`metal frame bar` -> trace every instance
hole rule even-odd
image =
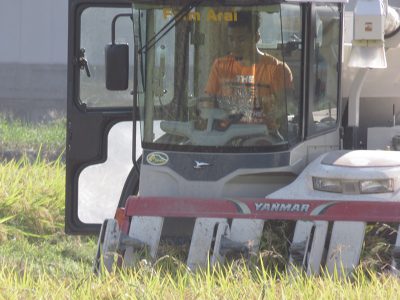
[[[131,196],[127,201],[124,211],[126,217],[137,216],[180,217],[197,218],[203,217],[208,218],[231,218],[277,220],[307,220],[340,221],[387,222],[400,222],[400,202],[380,201],[313,200],[298,200],[253,198],[207,199],[179,197],[181,198],[167,197],[139,197]]]

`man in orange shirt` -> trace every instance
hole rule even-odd
[[[283,62],[268,54],[263,53],[258,49],[256,44],[260,40],[259,27],[260,23],[259,15],[248,11],[238,11],[237,21],[230,22],[228,26],[228,37],[231,53],[224,57],[215,60],[211,69],[205,91],[207,95],[211,96],[219,107],[242,114],[239,123],[266,123],[270,130],[275,131],[282,127],[279,120],[286,114],[286,105],[284,101],[284,90],[291,87],[293,78],[290,69]]]

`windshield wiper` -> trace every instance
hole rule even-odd
[[[141,54],[148,51],[156,45],[160,39],[161,39],[180,22],[187,14],[191,10],[201,4],[204,0],[191,0],[190,2],[180,9],[178,13],[159,30],[154,36],[149,39],[145,45],[137,51]]]

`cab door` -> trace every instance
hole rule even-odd
[[[135,185],[138,180],[133,169],[133,156],[136,160],[136,155],[132,153],[132,137],[137,133],[133,125],[133,46],[133,28],[132,5],[130,1],[78,0],[69,0],[69,17],[67,121],[66,158],[66,188],[65,231],[71,234],[89,234],[98,232],[101,224],[105,218],[112,218],[120,202],[121,194],[125,186],[125,192],[134,193]],[[126,87],[111,90],[106,87],[105,47],[111,43],[113,18],[115,22],[115,44],[123,45],[128,51],[129,61],[127,69],[129,78]],[[125,184],[129,173],[131,180],[130,184]]]

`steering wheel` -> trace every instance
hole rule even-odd
[[[207,146],[220,146],[228,144],[235,140],[240,141],[238,145],[261,145],[274,144],[275,140],[273,135],[269,136],[269,132],[266,124],[262,123],[258,124],[241,124],[239,122],[243,115],[239,113],[235,114],[229,114],[226,110],[215,107],[215,103],[211,97],[202,97],[195,100],[200,120],[204,120],[205,126],[200,129],[196,125],[197,121],[180,122],[182,121],[161,121],[160,126],[163,131],[168,134],[187,138],[184,144]]]

